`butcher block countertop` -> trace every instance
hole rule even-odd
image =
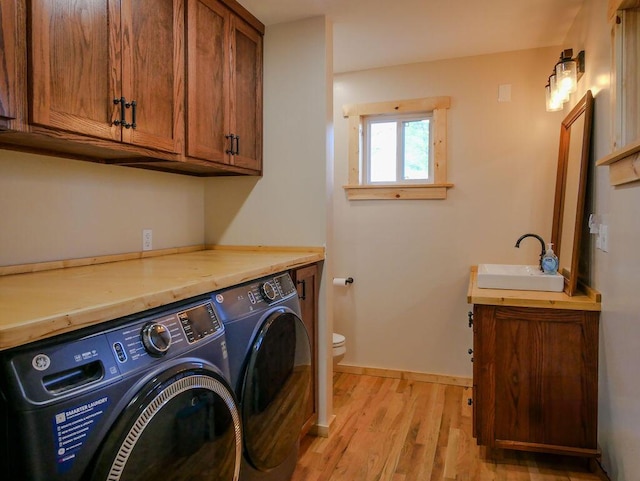
[[[318,262],[324,259],[324,248],[215,247],[210,249],[79,266],[0,276],[0,350],[10,348],[164,305],[294,268]]]
[[[472,266],[467,297],[467,303],[474,304],[519,307],[550,308],[556,309],[601,311],[601,296],[599,292],[589,288],[584,288],[585,293],[579,292],[573,296],[569,296],[563,292],[524,291],[520,290],[493,289],[479,288],[477,285],[477,266]]]

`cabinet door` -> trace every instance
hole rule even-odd
[[[236,154],[233,158],[234,165],[259,171],[262,167],[262,35],[239,18],[234,16],[232,23],[232,49],[231,122],[230,131],[237,136]]]
[[[22,12],[18,7],[16,0],[3,0],[0,4],[0,50],[0,130],[14,128],[14,120],[23,117],[20,110],[23,104],[24,84],[24,78],[19,84],[20,70],[22,65],[21,59],[27,56],[23,49],[25,43],[17,36],[24,33],[24,28]]]
[[[312,382],[311,394],[307,408],[303,433],[304,435],[316,421],[317,375],[317,339],[316,335],[319,285],[318,274],[318,268],[316,264],[296,270],[294,274],[294,282],[296,283],[298,294],[300,300],[301,316],[308,333],[312,350],[311,362]]]
[[[585,311],[485,306],[476,306],[474,320],[478,333],[478,351],[474,352],[477,369],[479,394],[476,398],[478,417],[478,441],[482,444],[506,448],[540,450],[552,452],[595,451],[597,447],[597,379],[598,346],[598,313]]]
[[[186,51],[187,63],[187,137],[186,152],[187,156],[209,161],[230,163],[230,155],[225,152],[231,148],[229,136],[229,87],[230,83],[229,44],[229,10],[217,0],[188,0],[187,13],[187,47]]]
[[[30,63],[29,67],[32,92],[30,119],[33,124],[106,139],[121,139],[120,128],[112,125],[118,108],[112,103],[115,93],[120,91],[120,1],[110,0],[30,0]]]
[[[123,61],[122,80],[122,95],[130,102],[135,101],[135,128],[122,129],[123,140],[133,144],[177,153],[182,151],[184,123],[183,101],[184,17],[183,2],[179,0],[122,0],[123,41],[122,54]],[[127,113],[128,122],[133,122],[133,108],[128,108]]]

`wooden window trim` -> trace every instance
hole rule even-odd
[[[382,102],[362,104],[351,104],[343,106],[343,116],[348,119],[348,163],[349,167],[348,176],[348,184],[343,186],[349,200],[406,199],[447,199],[447,190],[454,185],[447,182],[447,114],[451,102],[449,97],[431,97],[427,98],[405,100],[396,102]],[[387,184],[377,185],[364,184],[362,180],[362,130],[365,117],[398,113],[419,113],[422,112],[433,112],[433,159],[434,182],[429,184]]]
[[[629,93],[632,102],[625,102],[626,106],[638,104],[633,99],[640,97],[640,84],[632,78],[624,79],[623,75],[635,78],[640,70],[640,48],[634,36],[629,39],[625,39],[621,29],[620,12],[626,10],[640,8],[640,0],[609,0],[608,11],[609,20],[612,26],[612,37],[613,55],[611,93],[612,104],[613,136],[613,152],[595,163],[599,166],[609,166],[610,184],[616,186],[640,180],[640,130],[635,119],[637,112],[625,113],[621,88],[623,84],[636,89],[636,91]],[[640,32],[640,15],[636,15],[636,29]],[[625,120],[627,116],[631,116],[635,121],[629,123]],[[630,74],[626,69],[632,70]]]

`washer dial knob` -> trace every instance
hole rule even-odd
[[[145,349],[148,353],[154,356],[162,356],[167,352],[171,344],[172,339],[168,328],[160,323],[149,323],[144,326],[141,332],[142,341]]]
[[[267,302],[271,302],[275,300],[277,296],[277,290],[271,282],[264,282],[260,287],[260,292],[262,296]]]

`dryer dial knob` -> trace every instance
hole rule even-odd
[[[271,302],[275,300],[277,296],[277,292],[275,286],[270,282],[264,282],[260,287],[260,292],[262,296],[267,302]]]
[[[162,324],[158,323],[149,323],[144,326],[141,333],[142,340],[145,350],[150,354],[154,356],[162,356],[167,352],[171,344],[171,335],[168,328]]]

